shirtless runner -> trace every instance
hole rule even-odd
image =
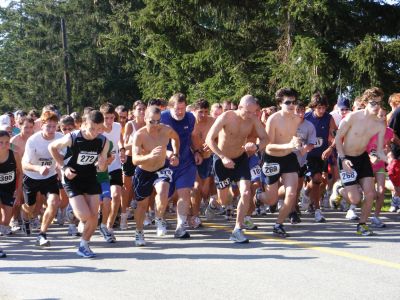
[[[356,205],[362,200],[358,188],[359,183],[364,193],[365,200],[362,208],[360,220],[357,226],[357,234],[365,236],[373,235],[373,233],[366,224],[371,211],[373,202],[376,195],[375,190],[374,177],[371,163],[366,148],[370,140],[374,135],[378,134],[377,150],[376,156],[383,161],[388,161],[383,150],[384,138],[386,129],[385,122],[378,118],[378,115],[382,101],[383,93],[380,88],[374,87],[365,91],[360,99],[366,106],[364,110],[356,111],[349,114],[341,122],[335,138],[339,161],[339,172],[345,193],[352,204]]]
[[[215,154],[213,163],[215,175],[215,182],[217,186],[218,195],[224,205],[229,201],[229,187],[233,181],[239,182],[240,198],[237,208],[237,215],[235,227],[229,240],[239,243],[246,243],[249,241],[242,231],[244,224],[244,219],[248,210],[251,200],[250,181],[251,177],[247,152],[253,152],[260,149],[264,149],[267,141],[267,136],[261,122],[256,118],[257,103],[256,99],[250,95],[246,95],[241,98],[239,105],[239,109],[235,111],[227,111],[219,116],[209,131],[206,138],[206,143]],[[252,142],[247,142],[248,137],[255,127],[259,140],[259,145]],[[216,208],[214,203],[210,202],[207,210],[213,212]]]
[[[267,145],[264,157],[264,163],[262,167],[262,176],[265,189],[265,193],[260,193],[256,194],[257,200],[274,206],[278,200],[279,179],[281,178],[285,189],[285,194],[284,203],[279,212],[278,218],[273,228],[273,233],[281,237],[287,236],[283,223],[288,216],[295,204],[297,192],[299,164],[296,155],[294,151],[301,148],[301,140],[296,135],[297,130],[302,121],[300,117],[295,114],[295,106],[297,103],[297,93],[294,89],[288,88],[281,88],[276,93],[276,99],[282,109],[269,117],[267,121],[266,128],[269,140],[269,144]]]
[[[132,153],[132,163],[137,166],[133,180],[133,185],[138,205],[135,211],[136,231],[135,242],[137,246],[144,246],[145,242],[143,230],[143,223],[148,206],[148,202],[154,187],[156,191],[156,214],[157,236],[165,236],[166,232],[166,223],[164,219],[165,210],[168,204],[168,196],[169,186],[172,179],[172,171],[169,166],[177,166],[179,163],[179,148],[180,146],[178,134],[170,127],[160,123],[161,114],[161,110],[154,106],[149,106],[146,111],[145,118],[146,126],[136,131],[133,138]],[[167,146],[171,139],[173,152],[167,151]]]
[[[197,228],[201,226],[201,221],[199,217],[201,200],[208,198],[210,191],[210,187],[212,176],[212,164],[213,160],[212,156],[212,152],[205,142],[207,134],[215,120],[213,117],[209,116],[209,108],[210,106],[208,100],[200,99],[194,103],[194,113],[196,120],[196,125],[192,133],[192,143],[193,149],[201,154],[203,158],[203,162],[199,165],[197,165],[197,172],[196,179],[193,191],[193,195],[191,203],[192,217],[190,223],[193,228]]]

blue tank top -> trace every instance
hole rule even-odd
[[[179,136],[180,142],[179,165],[175,168],[183,168],[189,165],[194,165],[194,156],[191,150],[192,141],[191,138],[195,123],[195,118],[193,114],[189,112],[186,112],[184,118],[179,121],[174,119],[171,114],[169,110],[161,112],[161,123],[168,125],[176,131]],[[168,150],[172,150],[171,142],[167,146]]]
[[[321,158],[322,153],[327,149],[329,145],[328,141],[329,133],[329,127],[332,116],[329,113],[325,112],[323,116],[319,118],[315,115],[313,111],[311,111],[306,113],[304,118],[310,122],[314,125],[316,131],[317,143],[312,151],[308,153],[307,157],[317,157]]]

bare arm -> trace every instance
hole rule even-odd
[[[176,131],[171,128],[169,128],[169,137],[171,141],[171,145],[173,150],[173,154],[175,154],[179,155],[180,147],[180,141],[179,136],[176,132]]]
[[[208,146],[211,150],[213,152],[218,156],[223,159],[224,155],[220,149],[218,147],[217,140],[219,132],[222,130],[225,125],[227,119],[226,114],[222,114],[224,115],[219,116],[211,127],[206,137],[205,141]]]
[[[256,120],[255,121],[255,128],[258,136],[259,142],[258,147],[261,151],[265,151],[266,146],[268,141],[268,136],[266,131],[262,123],[258,119]]]
[[[131,123],[130,121],[125,124],[124,138],[123,136],[124,142],[126,144],[128,144],[129,139],[131,134],[132,134],[133,130],[133,126],[132,121]]]
[[[63,149],[71,146],[72,144],[72,140],[70,134],[68,134],[61,138],[62,139],[57,139],[49,144],[48,149],[51,155],[54,159],[59,167],[65,166],[64,165],[64,157],[58,152]]]
[[[336,147],[338,154],[339,157],[344,157],[343,140],[345,136],[351,127],[352,123],[351,114],[348,114],[341,122],[338,130],[335,137],[335,141]]]
[[[17,204],[22,204],[23,202],[22,182],[23,175],[21,162],[21,158],[19,154],[14,152],[14,155],[16,163],[16,200]]]

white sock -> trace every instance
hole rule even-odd
[[[186,221],[187,220],[187,216],[181,215],[182,214],[177,214],[177,227],[183,226],[183,225]]]
[[[88,247],[88,241],[87,241],[82,238],[80,242],[80,246],[83,247]]]

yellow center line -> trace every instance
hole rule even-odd
[[[269,235],[254,232],[246,231],[246,235],[249,235],[261,239],[265,239],[296,247],[308,249],[329,254],[347,258],[360,261],[365,262],[372,264],[383,266],[400,270],[400,263],[396,263],[379,259],[373,258],[368,256],[355,254],[341,250],[332,249],[327,247],[315,246],[311,244],[291,239],[276,238]],[[232,232],[232,228],[214,223],[203,223],[203,226],[212,228],[216,229],[220,229],[228,232]]]

